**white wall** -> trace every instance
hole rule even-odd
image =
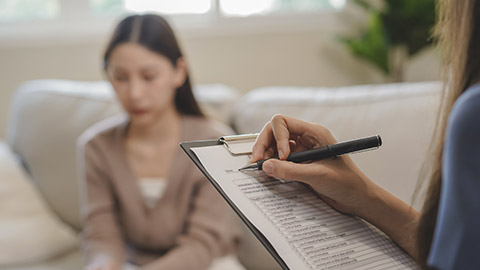
[[[197,83],[223,83],[245,92],[258,87],[273,85],[312,86],[338,86],[385,82],[386,80],[375,68],[355,58],[339,43],[335,40],[339,28],[323,26],[281,30],[281,26],[251,31],[222,31],[218,33],[207,31],[202,32],[178,30],[180,40],[191,69],[193,81]],[[58,42],[50,41],[35,42],[31,40],[23,42],[12,42],[0,39],[0,138],[5,137],[5,133],[9,103],[13,93],[20,83],[27,80],[49,78],[80,80],[97,80],[103,78],[101,67],[101,57],[107,37],[107,30],[104,35],[89,38]],[[405,80],[413,81],[437,80],[439,76],[439,63],[438,54],[433,50],[427,50],[408,62]],[[340,30],[346,32],[353,32],[358,26],[351,22]]]

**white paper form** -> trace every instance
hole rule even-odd
[[[241,212],[266,238],[271,244],[290,269],[418,269],[413,260],[387,237],[376,228],[360,219],[345,215],[338,212],[322,201],[316,194],[301,183],[280,181],[267,176],[261,171],[238,172],[238,168],[244,166],[249,160],[248,156],[233,156],[221,145],[193,148],[192,149],[207,171]]]

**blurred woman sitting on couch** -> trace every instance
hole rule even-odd
[[[87,269],[120,269],[126,265],[140,266],[144,269],[206,269],[212,266],[214,259],[234,252],[239,241],[239,232],[228,207],[214,189],[181,151],[178,145],[180,141],[217,138],[225,134],[225,130],[204,117],[193,95],[186,64],[171,28],[163,18],[157,15],[133,15],[121,21],[114,32],[104,56],[104,69],[123,108],[128,116],[115,117],[97,124],[85,132],[79,140],[83,178],[83,198],[82,213],[85,222],[83,247],[88,259]],[[243,269],[232,255],[216,261],[223,261],[225,269]]]

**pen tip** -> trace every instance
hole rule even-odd
[[[237,170],[240,171],[255,169],[258,169],[258,167],[256,163],[250,163],[252,164],[247,164],[247,165]]]

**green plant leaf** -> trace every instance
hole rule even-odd
[[[365,0],[352,0],[358,5],[366,9],[370,14],[368,25],[358,38],[340,38],[340,41],[344,43],[353,54],[368,61],[376,66],[389,76],[392,71],[389,57],[391,49],[398,46],[406,48],[408,56],[412,56],[424,48],[429,46],[434,42],[430,35],[435,22],[435,0],[384,0],[382,10],[377,10]]]
[[[435,0],[385,0],[386,4],[386,9],[382,14],[382,20],[384,24],[385,30],[388,35],[392,45],[401,45],[407,47],[409,56],[414,55],[422,49],[432,44],[431,31],[435,23]]]
[[[389,42],[384,29],[380,13],[374,13],[370,18],[367,29],[360,38],[340,38],[340,41],[343,42],[354,55],[367,61],[373,64],[383,71],[387,76],[390,72],[389,59]]]

